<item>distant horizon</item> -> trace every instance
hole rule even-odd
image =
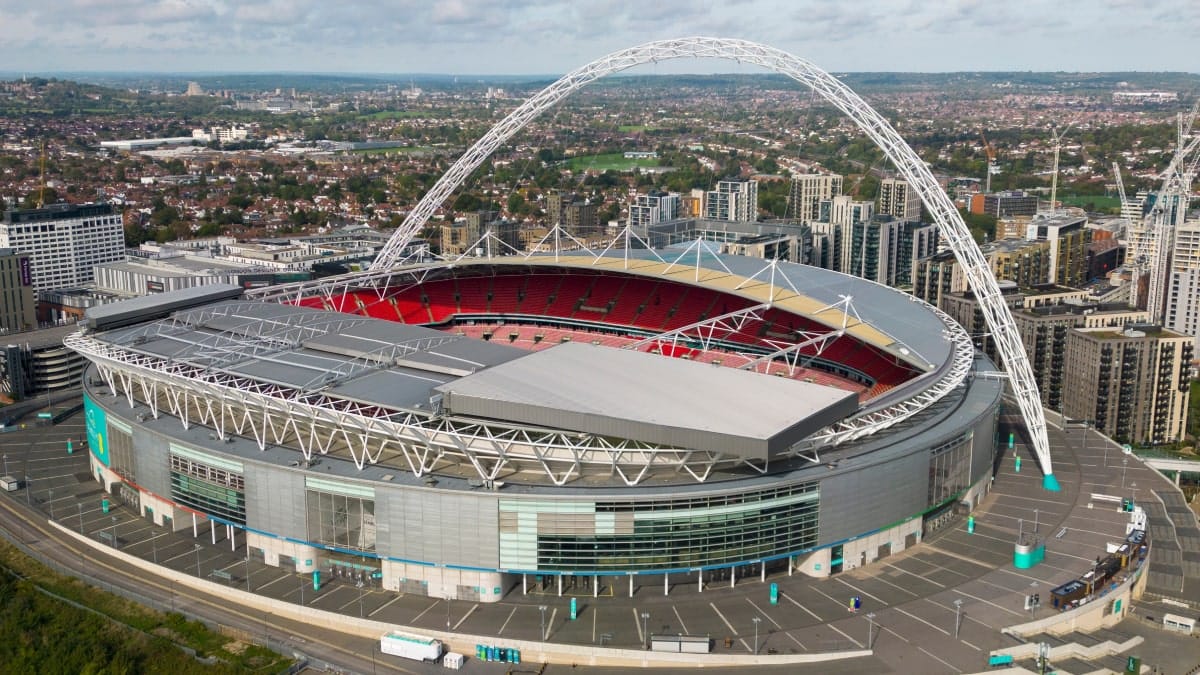
[[[238,75],[300,75],[334,77],[401,78],[407,77],[439,78],[559,78],[571,71],[538,73],[491,73],[413,72],[308,70],[212,70],[198,71],[176,70],[98,70],[65,69],[37,71],[0,70],[0,79],[70,75],[175,76],[204,77]],[[1200,71],[1173,70],[974,70],[827,70],[833,74],[872,75],[949,75],[972,74],[1003,75],[1009,74],[1108,75],[1181,75],[1200,76]],[[717,76],[762,76],[787,77],[772,71],[763,70],[754,72],[732,71],[720,71],[649,73],[631,70],[611,74],[606,78],[635,77]]]

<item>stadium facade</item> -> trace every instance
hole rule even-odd
[[[93,362],[84,383],[92,471],[109,491],[161,526],[245,545],[269,564],[338,575],[373,576],[390,590],[489,602],[533,582],[629,588],[783,573],[826,577],[914,546],[941,515],[984,495],[994,468],[1002,379],[976,376],[995,368],[974,350],[964,330],[938,310],[908,295],[858,278],[797,264],[715,255],[697,249],[680,254],[643,251],[468,259],[285,288],[269,298],[250,298],[233,285],[187,289],[94,308],[66,343]]]

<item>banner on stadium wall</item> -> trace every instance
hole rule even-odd
[[[84,402],[86,421],[86,429],[91,453],[105,466],[110,466],[110,461],[107,434],[107,425],[106,412],[85,395]]]

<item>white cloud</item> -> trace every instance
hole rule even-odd
[[[691,0],[363,0],[343,4],[326,0],[46,0],[11,2],[0,2],[0,25],[5,26],[5,40],[0,43],[0,69],[15,70],[81,69],[407,71],[466,73],[563,73],[606,53],[655,39],[699,34],[745,38],[771,44],[835,70],[1059,69],[1197,70],[1200,63],[1188,49],[1191,37],[1200,31],[1200,3],[1193,0],[1105,0],[1096,3],[1035,0],[870,0],[836,4],[825,0],[731,0],[706,6]]]

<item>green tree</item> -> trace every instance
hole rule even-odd
[[[53,188],[47,187],[43,189],[39,188],[28,193],[25,197],[22,203],[22,208],[30,209],[39,208],[42,206],[56,203],[60,200],[57,191]]]

